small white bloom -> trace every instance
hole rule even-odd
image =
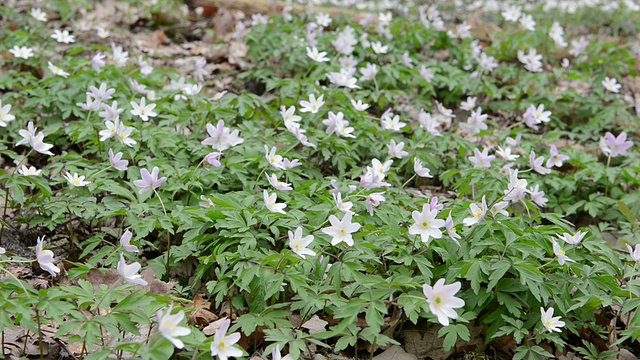
[[[283,210],[288,206],[284,203],[277,203],[277,194],[275,193],[269,194],[269,193],[266,189],[264,190],[263,191],[263,197],[265,205],[270,212],[274,212],[283,214],[287,213]]]
[[[67,172],[64,176],[64,177],[69,183],[71,185],[75,187],[82,187],[87,185],[91,183],[91,181],[85,181],[85,176],[80,176],[76,173],[75,172],[72,176],[70,172]]]
[[[554,312],[554,308],[552,307],[545,311],[543,307],[540,308],[541,314],[541,321],[546,330],[550,332],[561,332],[560,328],[564,326],[565,322],[561,321],[559,316],[553,317]]]
[[[295,233],[288,230],[289,242],[289,246],[292,251],[304,259],[306,255],[313,256],[317,253],[307,248],[314,239],[314,235],[310,235],[303,237],[303,231],[301,226],[296,228]]]

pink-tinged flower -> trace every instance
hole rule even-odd
[[[472,216],[464,219],[463,222],[465,226],[471,226],[480,223],[486,217],[488,209],[486,201],[486,196],[483,196],[480,206],[474,203],[470,203],[470,209]]]
[[[157,106],[153,103],[146,105],[146,97],[142,97],[139,104],[132,101],[130,103],[133,108],[130,112],[133,115],[138,116],[145,122],[149,120],[149,117],[156,117],[157,113],[152,110]]]
[[[552,238],[553,246],[553,250],[555,255],[558,259],[558,261],[559,265],[564,265],[566,261],[567,262],[575,262],[575,261],[569,258],[559,244],[553,239]]]
[[[130,242],[132,238],[132,234],[130,230],[126,230],[124,234],[122,235],[120,239],[120,243],[124,250],[128,252],[138,253],[139,251],[138,247],[134,245],[130,245]]]
[[[85,94],[89,95],[87,96],[91,96],[98,101],[102,102],[108,100],[110,100],[115,92],[115,88],[107,88],[107,84],[103,82],[102,82],[99,88],[97,88],[94,86],[90,86],[89,90],[91,90]],[[116,105],[117,107],[117,102]]]
[[[100,100],[96,99],[94,99],[90,94],[86,94],[86,102],[84,103],[76,103],[77,106],[86,111],[99,111],[102,104]]]
[[[288,183],[282,182],[277,178],[276,174],[270,174],[272,175],[265,174],[265,177],[266,175],[268,181],[275,189],[283,191],[289,191],[293,190],[292,186]]]
[[[548,168],[557,167],[561,167],[563,166],[563,162],[569,160],[569,156],[563,155],[559,153],[557,147],[554,145],[552,145],[550,151],[550,155],[548,161],[547,159],[546,167]]]
[[[488,169],[491,168],[491,162],[495,159],[495,155],[488,155],[488,149],[485,147],[481,153],[476,147],[473,151],[474,155],[469,157],[468,160],[472,163],[474,168],[484,168]]]
[[[409,227],[409,234],[414,235],[420,234],[422,242],[427,243],[429,242],[431,237],[439,240],[442,236],[441,227],[445,226],[445,221],[440,219],[436,219],[438,212],[437,210],[431,208],[429,204],[424,204],[423,207],[422,212],[416,211],[412,211],[412,217],[415,223]]]
[[[181,311],[176,314],[171,315],[173,304],[163,313],[160,309],[157,313],[158,323],[158,330],[163,337],[171,342],[176,348],[181,349],[184,347],[184,343],[180,340],[177,337],[190,335],[191,331],[188,327],[180,326],[178,325],[184,320],[185,316],[184,311]]]
[[[447,231],[447,233],[451,240],[455,242],[459,247],[461,246],[459,241],[462,237],[457,233],[455,225],[451,216],[451,211],[450,211],[447,218],[445,222],[445,227]]]
[[[107,104],[101,104],[102,107],[104,111],[98,112],[98,116],[105,119],[106,120],[115,121],[113,122],[119,121],[119,116],[124,112],[124,108],[118,108],[118,103],[117,101],[113,101],[111,107]]]
[[[43,142],[44,136],[43,132],[36,134],[37,127],[34,127],[33,122],[28,122],[28,130],[19,129],[19,134],[24,138],[17,143],[16,142],[16,146],[28,144],[36,151],[46,155],[53,156],[54,154],[48,150],[54,146]]]
[[[361,226],[359,223],[352,223],[352,216],[351,212],[344,215],[343,220],[340,220],[334,215],[329,216],[329,220],[332,226],[323,228],[322,232],[332,237],[331,244],[334,246],[344,241],[348,246],[353,246],[354,242],[351,234],[359,230]]]
[[[532,201],[540,207],[545,207],[548,201],[548,200],[545,196],[545,192],[539,190],[539,186],[540,185],[536,184],[530,188],[527,192],[530,194],[531,198]]]
[[[564,326],[565,322],[561,321],[559,316],[553,317],[554,312],[554,308],[552,307],[545,311],[543,307],[540,308],[541,314],[541,321],[546,330],[550,332],[561,332],[560,328]]]
[[[128,160],[122,160],[123,153],[122,152],[118,152],[118,153],[114,155],[113,150],[109,148],[109,161],[112,166],[116,169],[120,171],[125,171],[128,167]]]
[[[520,144],[521,143],[522,135],[521,133],[518,133],[515,138],[507,137],[505,140],[506,145],[513,148],[517,148]]]
[[[300,104],[301,107],[300,112],[304,113],[306,112],[310,112],[313,114],[317,113],[322,106],[324,105],[324,101],[323,100],[324,94],[322,94],[316,99],[315,95],[310,93],[309,97],[309,101],[301,101]]]
[[[439,202],[438,197],[433,197],[431,201],[428,205],[429,205],[430,210],[435,210],[438,212],[442,211],[444,207],[441,203],[440,205]]]
[[[555,235],[560,239],[563,240],[567,243],[572,245],[576,245],[580,243],[583,239],[586,236],[587,232],[582,232],[578,231],[576,234],[572,235],[568,233],[563,233],[562,235],[558,234]]]
[[[621,85],[617,83],[617,79],[613,78],[605,77],[605,78],[602,82],[603,87],[607,90],[614,93],[619,93],[619,91],[621,87]]]
[[[540,174],[545,175],[551,173],[550,169],[543,166],[544,161],[544,157],[540,157],[536,158],[536,153],[532,150],[530,154],[530,159],[529,157],[530,165],[534,171],[538,172]]]
[[[405,143],[403,142],[398,143],[400,144],[396,144],[395,140],[392,139],[389,144],[388,147],[389,156],[401,159],[405,157],[410,154],[408,152],[404,150]]]
[[[54,255],[52,251],[43,249],[44,235],[41,239],[39,236],[37,240],[36,251],[36,255],[37,261],[42,269],[42,270],[46,271],[50,273],[53,278],[61,271],[58,267],[53,264],[54,260]]]
[[[220,161],[220,158],[222,154],[221,152],[212,152],[208,154],[207,154],[204,159],[207,163],[216,167],[220,167],[222,165]]]
[[[201,142],[203,145],[212,146],[212,148],[219,151],[223,151],[232,147],[241,144],[245,140],[239,137],[239,130],[235,130],[231,131],[231,129],[226,127],[223,120],[219,120],[216,126],[209,124],[206,125],[207,131],[210,137],[207,138]]]
[[[422,166],[422,162],[417,158],[414,158],[414,170],[416,174],[420,177],[429,178],[433,178],[433,177],[430,173],[430,169]]]
[[[64,176],[64,177],[69,183],[71,185],[75,187],[83,187],[91,183],[91,181],[85,181],[85,176],[80,176],[76,173],[73,174],[73,175],[69,172],[67,172]]]
[[[274,212],[283,214],[287,213],[283,210],[288,206],[284,203],[277,203],[277,194],[275,193],[269,194],[268,190],[263,190],[263,193],[264,203],[267,208],[270,212]]]
[[[302,165],[298,159],[291,160],[287,158],[283,158],[282,163],[284,169],[291,169]]]
[[[374,208],[377,208],[380,204],[381,203],[386,201],[385,196],[384,198],[383,193],[372,193],[368,195],[366,199],[365,206],[370,216],[373,216],[374,210]]]
[[[599,144],[601,150],[606,156],[616,157],[620,155],[625,155],[628,149],[633,146],[633,141],[627,141],[627,136],[626,132],[620,133],[616,138],[611,132],[607,132],[604,137],[601,137]]]
[[[458,315],[455,309],[462,308],[465,304],[464,300],[456,297],[455,296],[461,288],[461,282],[456,282],[449,285],[445,285],[445,279],[439,279],[433,287],[427,284],[423,285],[423,291],[429,305],[430,311],[437,316],[439,323],[444,326],[449,326],[449,319],[457,319]]]
[[[304,259],[306,255],[313,256],[317,253],[307,248],[314,239],[314,235],[310,235],[303,237],[303,232],[302,227],[296,227],[295,233],[288,230],[289,242],[289,246],[292,251]]]
[[[167,179],[166,177],[158,178],[159,172],[159,168],[155,166],[149,174],[148,170],[144,168],[140,171],[142,179],[134,181],[134,186],[140,187],[139,194],[143,194],[149,191],[155,190],[163,184]]]
[[[145,287],[148,283],[142,277],[138,272],[141,268],[140,263],[136,262],[132,263],[131,265],[127,265],[125,261],[124,256],[120,253],[120,260],[117,266],[117,271],[122,277],[126,283],[133,284],[137,284]]]
[[[106,63],[104,60],[107,56],[99,52],[97,54],[93,56],[91,61],[92,63],[92,69],[98,73],[102,70],[100,69],[106,65]]]
[[[228,360],[229,357],[237,358],[243,355],[243,351],[235,346],[234,345],[240,340],[241,336],[238,332],[227,335],[226,334],[230,326],[230,320],[226,318],[216,332],[210,347],[211,355],[216,356],[221,360]]]
[[[640,244],[635,245],[635,249],[633,248],[628,244],[626,244],[626,246],[629,252],[630,256],[632,260],[638,263],[640,263]]]

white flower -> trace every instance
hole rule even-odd
[[[576,245],[580,243],[585,236],[586,236],[587,232],[582,232],[578,231],[576,234],[572,235],[568,233],[563,233],[562,235],[558,234],[555,235],[560,239],[563,240],[567,243],[572,245]]]
[[[11,105],[7,104],[3,106],[2,104],[2,100],[0,100],[0,127],[6,127],[8,122],[14,121],[16,117],[8,112],[11,110]]]
[[[283,191],[289,191],[293,190],[293,189],[289,183],[282,182],[277,178],[276,174],[270,174],[272,175],[265,174],[265,177],[266,175],[268,181],[275,189]]]
[[[28,59],[34,56],[33,50],[32,48],[24,47],[26,46],[18,47],[17,45],[8,51],[12,54],[17,58]]]
[[[460,247],[461,246],[459,241],[461,237],[457,232],[455,226],[455,225],[451,216],[451,211],[450,211],[447,218],[445,222],[445,226],[448,235],[451,239],[453,241]]]
[[[511,153],[511,148],[507,146],[505,146],[504,150],[502,147],[498,146],[498,150],[496,150],[496,154],[507,161],[513,161],[518,158],[520,157],[520,155],[516,155]]]
[[[149,120],[149,117],[156,117],[157,113],[152,110],[157,106],[153,103],[146,105],[146,97],[142,97],[139,104],[138,104],[133,101],[129,102],[133,108],[130,112],[133,115],[138,116],[145,122]]]
[[[326,57],[327,53],[328,52],[319,52],[316,46],[313,47],[306,47],[308,57],[317,62],[326,62],[330,60],[330,59]]]
[[[136,144],[136,142],[132,137],[131,139],[131,135],[134,129],[133,127],[123,126],[125,125],[120,124],[120,125],[117,129],[116,135],[118,136],[118,140],[123,144],[127,146],[131,147]]]
[[[136,262],[132,263],[131,265],[127,265],[124,258],[122,254],[120,254],[120,260],[117,266],[117,271],[123,278],[126,283],[137,284],[145,287],[148,283],[142,278],[143,277],[137,273],[141,268],[140,263]]]
[[[473,164],[474,168],[487,168],[487,169],[491,168],[491,162],[495,159],[495,155],[488,155],[488,149],[485,147],[481,153],[477,148],[474,148],[474,155],[469,157],[468,160]]]
[[[53,260],[54,255],[52,251],[43,249],[44,235],[41,239],[39,236],[37,240],[36,251],[36,255],[37,261],[42,269],[42,270],[46,271],[50,273],[53,278],[56,274],[60,272],[59,268],[53,264],[54,258]]]
[[[602,82],[603,87],[607,90],[614,93],[619,93],[619,91],[621,87],[621,85],[617,83],[617,79],[613,78],[605,77],[605,78]]]
[[[430,237],[437,239],[442,237],[441,227],[445,226],[445,221],[440,219],[436,219],[438,212],[436,209],[432,209],[428,204],[424,204],[423,207],[422,212],[416,211],[412,211],[412,217],[415,223],[409,228],[409,234],[415,235],[420,234],[422,242],[427,243],[430,241]]]
[[[322,232],[328,235],[332,236],[331,244],[334,246],[344,241],[348,246],[353,246],[354,242],[351,233],[355,232],[359,230],[361,226],[359,223],[352,223],[352,213],[348,213],[344,215],[343,220],[340,220],[334,215],[329,216],[329,220],[332,226],[323,228]]]
[[[276,345],[272,352],[272,360],[293,360],[293,358],[291,354],[289,354],[283,357],[282,356],[280,352],[280,346],[278,345]]]
[[[54,65],[50,62],[48,62],[48,67],[50,70],[54,75],[61,76],[65,78],[69,76],[69,73],[66,72],[60,68]]]
[[[237,343],[240,340],[241,336],[238,332],[228,335],[226,335],[230,325],[230,320],[226,318],[216,332],[210,347],[211,355],[216,356],[221,360],[226,360],[230,357],[236,358],[243,355],[243,351],[233,345]]]
[[[245,140],[239,137],[239,130],[235,130],[231,131],[231,129],[226,127],[223,120],[219,120],[215,128],[212,124],[207,124],[206,127],[209,137],[202,141],[201,144],[210,146],[214,149],[219,151],[223,151],[232,147],[241,144]]]
[[[332,21],[332,19],[330,15],[325,13],[318,13],[316,16],[316,23],[321,26],[326,27],[330,25]]]
[[[521,26],[528,30],[533,31],[534,31],[536,26],[536,22],[534,21],[532,16],[528,14],[525,14],[521,16],[520,21]]]
[[[521,14],[521,8],[517,6],[510,6],[505,9],[502,13],[502,15],[506,21],[515,22],[520,18]]]
[[[270,194],[266,189],[264,190],[263,191],[263,196],[265,205],[269,211],[283,214],[287,214],[286,213],[283,209],[287,207],[287,205],[283,203],[277,203],[277,195],[276,193]]]
[[[75,172],[72,176],[70,172],[67,172],[64,176],[64,177],[69,183],[71,185],[75,187],[82,187],[87,185],[91,183],[91,181],[85,181],[85,176],[80,176],[76,173]]]
[[[277,150],[275,146],[270,149],[267,145],[264,145],[265,151],[265,158],[269,163],[269,164],[275,168],[280,170],[284,169],[283,161],[283,157],[280,155],[276,155],[276,150]]]
[[[25,176],[39,176],[42,171],[42,170],[37,169],[33,166],[32,166],[28,168],[24,165],[22,165],[20,169],[18,171],[19,174]]]
[[[633,248],[628,244],[626,244],[626,246],[629,252],[630,256],[632,260],[638,263],[640,263],[640,244],[635,245],[635,249]]]
[[[444,326],[449,326],[449,319],[457,319],[458,315],[455,309],[462,308],[465,304],[464,300],[456,297],[455,296],[461,287],[461,282],[456,282],[449,285],[445,285],[445,279],[439,279],[433,287],[427,284],[423,285],[423,291],[429,305],[430,311],[437,316],[439,323]]]
[[[36,134],[37,127],[34,127],[33,122],[28,122],[28,129],[26,130],[23,129],[19,130],[19,134],[24,138],[17,143],[16,142],[16,146],[28,144],[36,151],[46,155],[53,156],[54,154],[48,150],[54,146],[43,142],[44,136],[43,132]]]
[[[421,162],[418,158],[414,158],[414,170],[416,174],[420,177],[428,178],[432,178],[433,177],[430,173],[430,169],[425,167],[423,167]]]
[[[472,216],[464,219],[463,221],[464,225],[469,226],[479,223],[485,218],[488,210],[486,200],[486,196],[483,195],[482,200],[480,206],[474,203],[470,203],[470,209]]]
[[[30,13],[33,18],[37,20],[42,22],[46,22],[47,20],[47,14],[39,8],[32,8]]]
[[[388,45],[384,45],[384,47],[381,42],[373,42],[372,44],[371,42],[371,47],[375,54],[386,54],[388,51]]]
[[[370,216],[373,216],[373,211],[374,207],[378,207],[381,203],[386,201],[385,196],[384,198],[383,193],[372,193],[368,195],[366,199],[365,206]]]
[[[552,240],[553,244],[553,250],[556,257],[557,255],[559,265],[564,265],[566,261],[567,262],[575,262],[575,261],[566,256],[565,252],[555,240]]]
[[[110,34],[110,32],[104,28],[100,26],[99,26],[95,28],[96,32],[96,34],[99,38],[104,39],[108,38]]]
[[[467,100],[462,102],[460,106],[460,107],[462,110],[471,111],[475,108],[477,100],[477,97],[467,97]]]
[[[177,337],[190,335],[191,331],[189,328],[178,325],[184,320],[185,316],[184,311],[181,311],[171,316],[173,305],[171,305],[164,314],[160,309],[157,313],[158,321],[158,330],[163,337],[171,342],[176,348],[181,349],[184,347],[184,343],[180,340]]]
[[[301,101],[300,104],[301,107],[300,112],[310,112],[314,114],[318,112],[319,110],[324,104],[323,98],[324,94],[320,95],[316,100],[316,98],[314,94],[310,94],[309,97],[309,101]]]
[[[289,242],[289,246],[292,251],[304,259],[306,255],[313,256],[317,254],[308,248],[309,244],[314,240],[314,235],[309,235],[305,237],[302,237],[303,233],[302,227],[296,227],[295,233],[288,230]]]
[[[61,31],[57,28],[51,36],[53,38],[58,42],[67,44],[76,42],[75,41],[75,37],[74,36],[70,34],[68,30]]]
[[[564,326],[565,322],[561,321],[559,316],[553,317],[554,312],[554,308],[552,307],[545,311],[543,307],[540,308],[541,314],[541,319],[542,323],[546,329],[550,332],[561,332],[560,328]]]
[[[370,105],[362,102],[362,100],[357,100],[357,102],[352,99],[351,98],[351,103],[354,108],[355,109],[359,111],[364,111],[368,109]]]

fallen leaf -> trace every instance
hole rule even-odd
[[[302,325],[303,328],[308,329],[310,334],[314,334],[319,333],[326,331],[325,327],[328,323],[328,322],[321,319],[316,315],[315,315],[303,324]]]

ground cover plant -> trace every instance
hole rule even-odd
[[[551,3],[418,4],[388,11],[286,6],[275,12],[249,14],[199,3],[159,2],[82,2],[68,0],[40,4],[16,2],[0,8],[0,144],[2,192],[0,238],[0,341],[4,358],[148,359],[412,358],[449,359],[465,357],[531,359],[570,356],[602,360],[640,353],[640,272],[638,127],[640,112],[638,5],[632,1]]]

